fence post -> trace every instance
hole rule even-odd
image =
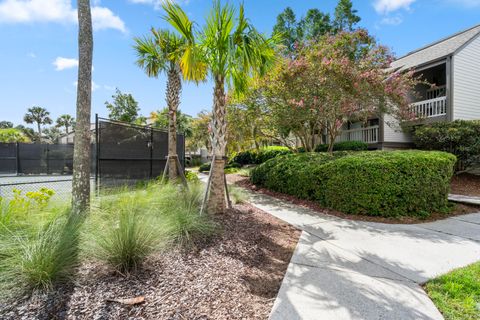
[[[149,144],[150,150],[150,166],[149,179],[152,179],[153,177],[153,142],[154,134],[153,127],[150,127],[150,140]]]
[[[99,166],[100,162],[99,158],[100,154],[100,141],[99,136],[100,138],[98,113],[96,113],[95,116],[95,140],[96,144],[95,145],[96,149],[95,160],[95,191],[98,197],[99,191],[99,170],[100,170]]]
[[[18,141],[16,144],[16,174],[19,175],[20,173],[20,165],[19,148],[20,144]]]

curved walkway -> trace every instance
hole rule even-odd
[[[301,237],[290,263],[271,314],[271,319],[327,319],[341,320],[346,319],[444,319],[420,285],[431,279],[456,268],[468,265],[480,259],[480,213],[450,218],[445,220],[415,225],[395,225],[347,220],[322,214],[266,195],[249,193],[251,204],[303,230]]]

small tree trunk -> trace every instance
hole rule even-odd
[[[176,129],[177,121],[177,112],[180,101],[181,85],[180,70],[177,65],[172,65],[168,72],[167,91],[167,95],[166,100],[169,110],[169,118],[168,141],[168,152],[169,170],[168,172],[170,180],[175,180],[178,176],[177,164],[176,157],[178,157],[177,152],[177,127]]]
[[[38,138],[38,143],[41,144],[42,140],[42,131],[40,122],[37,123],[38,133],[39,137]]]
[[[91,150],[90,146],[91,140],[90,126],[91,108],[91,86],[92,80],[91,75],[92,67],[93,45],[92,25],[90,5],[90,0],[78,0],[79,38],[78,36],[79,52],[78,85],[77,88],[77,108],[76,112],[77,124],[75,135],[74,147],[73,170],[72,193],[72,206],[73,212],[77,214],[88,212],[90,203],[90,158]]]
[[[224,85],[224,78],[220,76],[215,76],[214,101],[214,113],[212,130],[213,134],[212,144],[215,161],[213,161],[211,167],[212,173],[210,176],[211,181],[207,201],[207,209],[210,214],[220,214],[225,212],[226,206],[225,173],[224,175],[225,159],[225,149],[226,145],[225,141],[226,135],[226,107]]]

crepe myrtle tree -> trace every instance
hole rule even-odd
[[[369,116],[389,113],[401,120],[410,120],[413,116],[409,110],[408,95],[421,80],[413,76],[413,71],[399,72],[389,69],[393,56],[387,48],[377,44],[373,38],[364,29],[351,32],[342,32],[336,35],[326,35],[317,42],[304,44],[295,58],[285,58],[266,79],[265,85],[272,116],[279,132],[290,132],[299,137],[305,150],[314,150],[313,136],[324,131],[328,133],[329,152],[332,152],[335,139],[339,134],[341,127],[349,120],[366,120]]]
[[[197,30],[193,29],[195,25],[178,5],[170,1],[164,3],[163,7],[166,12],[166,20],[185,40],[187,46],[182,56],[180,66],[185,79],[196,79],[209,76],[214,83],[213,98],[213,119],[211,127],[214,159],[212,163],[204,204],[209,212],[215,214],[224,212],[226,207],[226,189],[224,173],[227,125],[226,120],[226,87],[231,87],[236,93],[245,90],[248,78],[257,73],[264,73],[275,60],[274,48],[278,39],[275,37],[267,38],[261,34],[249,23],[244,14],[244,6],[240,5],[238,11],[230,4],[222,4],[216,0],[207,18],[204,26]]]
[[[78,79],[76,109],[76,129],[73,162],[72,197],[72,212],[75,214],[83,214],[88,212],[90,205],[90,156],[91,152],[90,148],[91,136],[90,131],[92,79],[93,38],[90,0],[78,0],[78,15],[79,27],[78,38],[79,58]]]

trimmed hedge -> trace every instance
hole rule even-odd
[[[253,149],[245,151],[240,152],[233,157],[231,163],[237,163],[241,165],[256,164],[260,164],[266,161],[276,157],[280,155],[284,155],[292,153],[292,152],[289,148],[280,146],[268,146],[270,147],[265,147],[258,150]]]
[[[368,150],[368,144],[364,142],[360,141],[344,141],[342,142],[334,143],[333,150],[334,151],[364,151]],[[327,152],[328,150],[328,144],[321,144],[316,146],[315,151],[316,152]]]
[[[426,216],[433,212],[442,212],[448,210],[448,192],[456,157],[450,154],[442,152],[408,151],[399,151],[389,152],[377,151],[375,152],[360,152],[356,153],[338,152],[332,155],[325,153],[311,153],[282,156],[266,162],[253,170],[251,174],[251,181],[255,184],[260,185],[272,190],[292,195],[299,198],[317,201],[323,206],[351,214],[391,217],[406,216]]]
[[[199,172],[205,172],[210,171],[211,165],[210,161],[209,163],[205,163],[200,166],[199,168]],[[230,164],[225,165],[225,170],[230,169],[237,169],[243,167],[239,164],[234,162],[232,163],[228,163]]]
[[[462,120],[457,120],[452,122],[440,122],[417,127],[413,132],[414,142],[417,148],[427,150],[436,150],[454,153],[464,166],[468,167],[480,164],[480,120],[474,120],[470,121]]]

